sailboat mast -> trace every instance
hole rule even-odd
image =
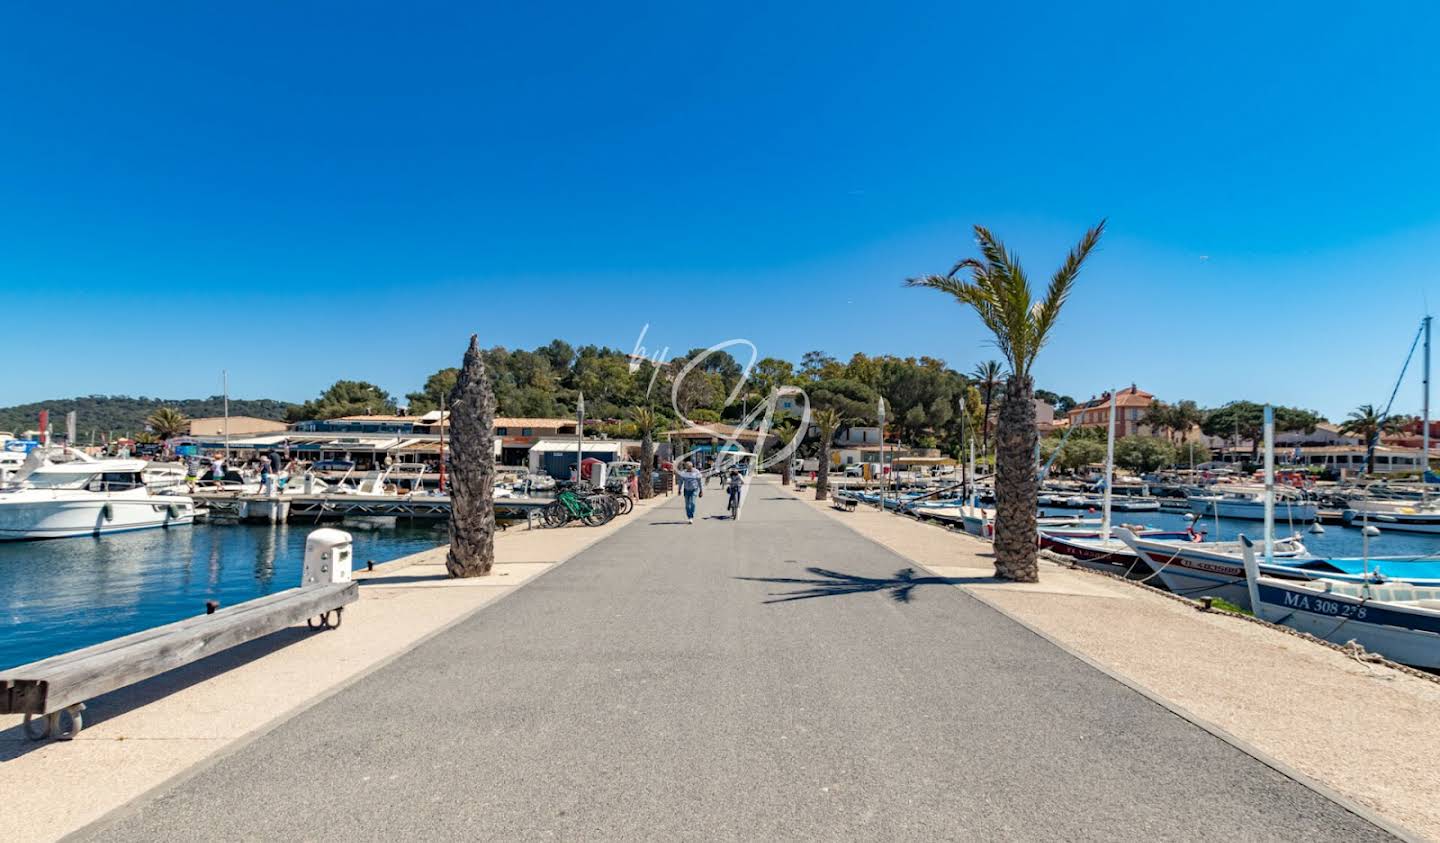
[[[975,451],[973,438],[968,440],[969,448],[969,462],[967,474],[969,497],[969,503],[972,508],[977,505],[977,489],[975,479]]]
[[[1428,499],[1428,485],[1430,438],[1429,434],[1430,412],[1430,372],[1431,356],[1430,352],[1431,326],[1432,317],[1427,315],[1424,319],[1423,397],[1422,410],[1422,457],[1421,462],[1422,500]]]
[[[1116,395],[1113,388],[1110,393],[1109,413],[1102,513],[1102,522],[1100,536],[1101,542],[1108,542],[1111,537],[1111,522],[1114,452],[1116,420]]]
[[[222,383],[224,426],[223,428],[225,456],[227,463],[230,458],[230,442],[229,423],[228,400],[228,370],[222,370]]]
[[[1274,427],[1273,408],[1268,403],[1264,408],[1264,446],[1265,450],[1264,463],[1264,559],[1266,564],[1272,564],[1274,551],[1274,508],[1275,504],[1274,471]]]

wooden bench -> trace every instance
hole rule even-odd
[[[205,614],[0,672],[0,713],[25,715],[24,732],[35,741],[51,736],[70,740],[82,730],[85,701],[305,621],[314,630],[339,627],[344,606],[358,599],[358,583],[351,581],[302,586]],[[68,732],[61,729],[61,715],[68,715],[72,723]],[[44,729],[34,729],[31,720],[42,716]]]

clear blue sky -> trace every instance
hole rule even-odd
[[[746,336],[765,353],[795,358],[807,350],[938,356],[963,369],[992,354],[975,316],[931,291],[901,289],[904,276],[943,269],[973,250],[968,225],[981,221],[999,232],[1042,278],[1089,223],[1108,216],[1111,226],[1037,371],[1040,386],[1082,397],[1132,380],[1163,398],[1214,404],[1239,397],[1309,406],[1336,417],[1360,402],[1384,402],[1428,297],[1440,302],[1440,68],[1435,4],[1206,3],[1161,10],[1154,4],[880,4],[836,1],[811,4],[245,4],[224,15],[214,5],[10,4],[0,14],[0,282],[6,291],[0,405],[87,392],[184,397],[217,393],[223,367],[237,396],[306,399],[338,377],[370,379],[399,394],[458,359],[471,331],[486,343],[528,348],[556,337],[628,348],[645,322],[650,346],[680,350]],[[1412,377],[1396,409],[1418,410],[1419,381]]]

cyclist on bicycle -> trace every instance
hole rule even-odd
[[[731,468],[726,483],[728,495],[728,507],[732,516],[732,520],[738,519],[738,515],[741,492],[743,487],[743,480],[738,470]]]

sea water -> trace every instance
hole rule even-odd
[[[1214,516],[1207,516],[1190,523],[1183,514],[1160,512],[1116,512],[1111,515],[1115,525],[1132,524],[1166,530],[1183,531],[1189,526],[1206,533],[1205,541],[1233,541],[1243,534],[1259,543],[1263,536],[1263,522],[1256,520],[1220,519],[1218,526]],[[1324,534],[1309,533],[1310,524],[1287,519],[1283,507],[1277,507],[1275,530],[1276,536],[1285,537],[1298,534],[1308,550],[1316,556],[1328,558],[1334,557],[1359,558],[1366,552],[1366,541],[1359,528],[1336,525],[1324,525]],[[1440,534],[1424,534],[1387,530],[1383,525],[1377,524],[1382,534],[1368,538],[1368,556],[1432,557],[1440,561]],[[1048,509],[1041,514],[1071,516],[1080,511],[1073,509]],[[1100,513],[1085,513],[1086,517],[1098,518]]]
[[[294,525],[259,526],[199,524],[189,527],[147,530],[106,536],[0,544],[0,670],[204,613],[206,601],[217,600],[223,608],[299,585],[305,538],[315,527]],[[446,540],[444,530],[431,527],[353,530],[339,524],[353,535],[355,567],[363,568],[367,560],[381,562],[437,546]]]

